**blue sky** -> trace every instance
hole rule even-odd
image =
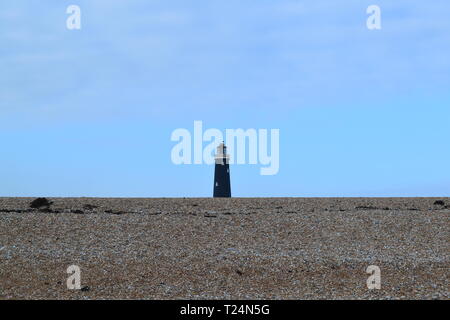
[[[203,197],[212,196],[213,167],[206,165],[173,165],[170,155],[174,142],[170,141],[171,132],[179,127],[193,130],[193,120],[202,120],[205,128],[280,129],[280,172],[273,176],[260,176],[260,165],[236,165],[231,167],[232,193],[237,196],[448,196],[450,192],[450,2],[443,0],[430,2],[413,0],[381,1],[376,0],[312,1],[221,0],[199,1],[98,0],[92,1],[6,0],[0,3],[0,196]],[[66,8],[72,4],[80,5],[82,30],[66,30]],[[382,30],[366,29],[366,8],[373,4],[381,6]]]

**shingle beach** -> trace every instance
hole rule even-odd
[[[29,203],[35,198],[0,198],[0,299],[444,299],[449,300],[450,245],[450,198],[275,198],[187,199],[112,199],[90,198],[49,198],[53,203],[48,208],[32,209]],[[68,277],[67,268],[71,265],[80,266],[82,290],[68,290],[66,283]],[[381,290],[368,290],[366,283],[369,274],[365,272],[369,265],[377,265],[381,271]]]

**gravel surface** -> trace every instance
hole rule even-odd
[[[112,199],[90,198],[53,198],[49,208],[31,209],[30,204],[34,198],[0,198],[0,299],[444,299],[449,300],[450,234],[450,198],[281,198],[181,199]],[[368,290],[366,283],[368,276],[366,269],[370,264],[381,268],[381,290]],[[72,264],[81,268],[81,290],[68,290],[66,283],[68,276],[66,270]]]

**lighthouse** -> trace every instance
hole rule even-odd
[[[217,153],[215,157],[215,167],[214,182],[214,186],[213,197],[231,197],[230,175],[229,164],[229,156],[226,152],[226,146],[222,142],[217,148]]]

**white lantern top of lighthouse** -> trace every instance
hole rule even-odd
[[[218,157],[220,155],[225,155],[226,153],[226,147],[223,142],[222,143],[221,142],[217,148],[217,153]]]
[[[222,142],[217,148],[217,152],[215,158],[216,160],[229,159],[229,155],[226,152],[227,147],[226,147],[224,143]]]

